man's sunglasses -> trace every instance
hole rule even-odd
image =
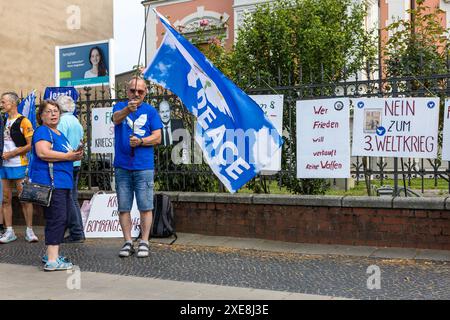
[[[145,94],[145,90],[139,90],[133,89],[129,89],[130,93],[135,94],[136,94],[136,92],[140,95],[141,95]]]

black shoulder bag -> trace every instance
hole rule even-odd
[[[49,161],[49,170],[51,182],[51,186],[34,183],[31,182],[28,175],[28,169],[31,164],[31,160],[30,163],[26,170],[25,178],[22,184],[23,187],[22,191],[19,195],[19,200],[22,202],[26,202],[36,204],[41,206],[50,207],[51,199],[54,188],[53,163]],[[53,137],[50,131],[50,136],[52,140],[52,149],[53,147]]]

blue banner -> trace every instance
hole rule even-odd
[[[166,30],[164,39],[153,60],[144,72],[145,78],[168,89],[177,95],[188,109],[197,119],[195,138],[197,143],[201,146],[205,158],[213,171],[230,192],[235,192],[244,185],[269,164],[272,157],[282,145],[282,138],[257,103],[220,72],[200,51],[174,29],[166,19],[155,10]]]
[[[57,101],[56,100],[59,96],[64,95],[70,96],[76,102],[78,99],[78,94],[77,90],[73,87],[46,87],[43,99],[46,100],[48,99]]]
[[[33,129],[36,129],[37,125],[36,120],[36,98],[35,91],[34,91],[28,95],[18,106],[18,112],[29,119],[33,127]]]

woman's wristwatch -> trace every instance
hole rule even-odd
[[[138,146],[142,146],[144,142],[142,138],[138,138],[140,139],[140,145]]]

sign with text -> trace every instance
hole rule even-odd
[[[122,230],[119,221],[118,202],[116,194],[96,194],[91,201],[90,211],[84,226],[85,238],[108,238],[123,237]],[[140,218],[140,214],[137,208],[136,200],[134,200],[131,212],[132,229],[131,232],[132,237],[137,237],[139,234]]]
[[[419,98],[369,98],[353,99],[354,107],[352,156],[403,157],[428,158],[437,158],[438,138],[439,98],[427,97]]]
[[[114,40],[107,40],[87,43],[83,43],[66,46],[59,46],[55,47],[55,82],[57,87],[71,86],[76,87],[109,85],[112,88],[115,82],[114,71],[114,56],[113,58],[114,48],[113,46]]]
[[[297,111],[296,115],[297,131],[297,178],[346,178],[350,177],[350,142],[349,109],[350,101],[347,97],[337,99],[312,100],[308,101],[297,101]]]
[[[78,93],[74,87],[46,87],[43,99],[46,100],[48,99],[56,101],[59,96],[63,95],[70,96],[74,101],[75,102],[77,101],[79,96]]]
[[[444,124],[443,135],[442,156],[442,160],[446,161],[444,160],[450,161],[450,99],[446,99],[444,109]]]
[[[271,121],[273,125],[280,135],[282,135],[283,127],[283,109],[284,95],[250,95],[251,98],[261,107],[265,114],[267,118]],[[263,175],[269,175],[274,174],[281,170],[281,153],[282,149],[280,148],[272,157],[272,159],[268,165],[264,166],[260,173]]]
[[[93,108],[92,111],[91,121],[92,125],[92,130],[91,153],[114,153],[114,125],[111,118],[113,113],[111,108]]]

